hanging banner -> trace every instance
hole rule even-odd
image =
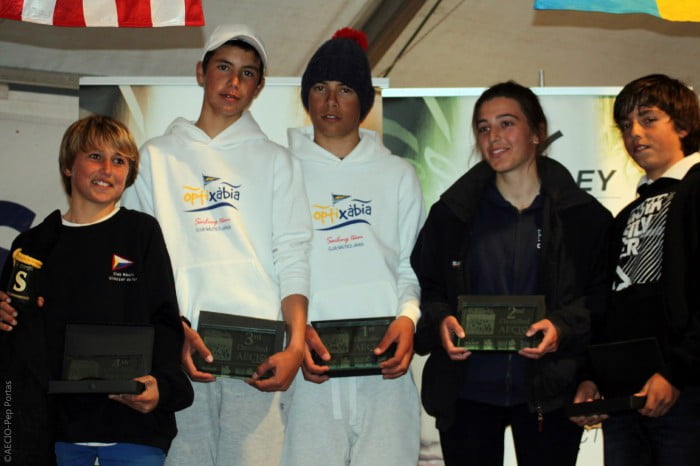
[[[533,7],[538,10],[577,10],[618,14],[635,13],[642,13],[658,17],[669,21],[688,22],[700,22],[700,3],[696,0],[536,0]]]
[[[0,0],[0,17],[15,20],[55,26],[78,27],[155,27],[178,26],[201,26],[205,24],[201,0]]]

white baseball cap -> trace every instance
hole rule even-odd
[[[268,61],[267,56],[263,42],[251,28],[244,24],[234,24],[232,25],[223,25],[217,26],[213,32],[209,37],[202,53],[201,60],[203,60],[205,55],[209,52],[214,51],[227,42],[233,40],[239,40],[248,44],[254,48],[258,53],[262,62],[265,74],[268,69]]]

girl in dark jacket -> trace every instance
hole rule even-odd
[[[576,376],[589,340],[592,314],[601,312],[605,291],[605,268],[607,236],[612,215],[577,185],[562,164],[541,155],[548,144],[546,118],[537,97],[528,89],[511,81],[490,87],[477,99],[471,125],[483,160],[454,183],[433,206],[413,252],[411,261],[422,287],[422,317],[418,325],[415,343],[417,353],[430,354],[423,373],[422,400],[427,412],[436,417],[446,465],[500,465],[503,461],[503,433],[508,424],[512,429],[518,465],[575,465],[582,430],[565,417],[562,406],[573,399],[577,381]],[[458,295],[544,295],[547,316],[531,325],[525,336],[541,336],[538,346],[514,352],[473,352],[454,345],[454,337],[468,338],[456,317]]]

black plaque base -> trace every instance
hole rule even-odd
[[[207,346],[212,352],[214,360],[211,364],[207,362],[197,354],[194,358],[196,367],[201,371],[210,373],[220,376],[246,379],[251,377],[256,368],[272,354],[282,351],[284,342],[285,323],[281,321],[262,319],[205,311],[201,311],[199,316],[198,331]]]
[[[646,402],[646,397],[631,396],[627,397],[621,397],[606,399],[595,400],[595,401],[570,404],[565,407],[565,412],[568,417],[586,416],[611,413],[628,410],[636,410],[642,408]]]
[[[133,380],[84,380],[80,381],[49,381],[48,394],[141,394],[145,389],[145,384],[139,381]]]
[[[332,357],[330,361],[323,361],[314,351],[312,355],[316,364],[330,367],[326,374],[332,377],[339,377],[373,375],[381,374],[380,363],[392,357],[395,352],[395,344],[381,355],[377,356],[372,352],[383,337],[388,327],[393,321],[395,317],[382,317],[378,318],[350,319],[316,321],[311,323]]]
[[[536,347],[541,341],[541,334],[526,338],[525,333],[531,324],[544,318],[545,314],[545,304],[543,296],[495,295],[463,295],[458,297],[457,319],[465,332],[467,338],[455,338],[455,346],[465,348],[472,351],[495,351],[512,352],[528,347]]]
[[[154,334],[154,328],[149,325],[99,324],[72,324],[66,324],[65,342],[61,380],[49,381],[49,394],[137,394],[143,392],[145,385],[132,379],[150,374],[151,369]]]

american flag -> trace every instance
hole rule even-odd
[[[204,17],[202,7],[202,0],[0,0],[0,18],[58,26],[79,27],[154,27],[177,26],[204,26]]]

